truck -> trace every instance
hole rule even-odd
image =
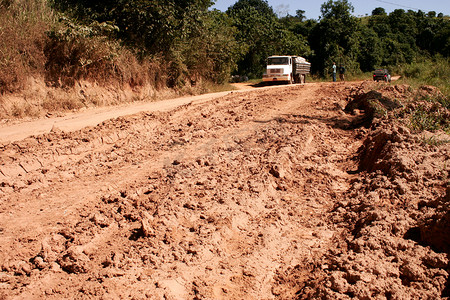
[[[373,80],[378,82],[379,81],[391,82],[391,75],[390,75],[388,70],[386,69],[376,69],[373,74]]]
[[[305,58],[298,56],[270,56],[267,60],[267,64],[266,71],[263,76],[263,81],[266,82],[284,81],[290,84],[295,83],[306,83],[306,75],[310,72],[311,64],[307,62]]]

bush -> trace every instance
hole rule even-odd
[[[46,59],[44,55],[43,50],[46,40],[45,32],[54,23],[53,14],[46,4],[45,0],[25,0],[21,1],[0,1],[0,93],[13,92],[21,89],[29,75],[42,73],[44,69]]]
[[[80,25],[61,15],[57,15],[47,4],[45,0],[26,0],[22,1],[0,1],[0,93],[12,93],[22,90],[28,77],[34,76],[40,78],[44,78],[47,84],[54,87],[72,87],[79,80],[86,80],[98,83],[102,85],[113,84],[126,84],[132,87],[142,86],[148,84],[158,87],[164,86],[167,80],[166,69],[161,67],[163,64],[158,57],[138,59],[136,54],[120,45],[119,41],[108,38],[117,28],[107,23],[94,22],[89,25]]]
[[[394,71],[402,76],[402,81],[415,87],[419,87],[423,85],[430,85],[438,87],[444,96],[439,100],[444,107],[450,108],[450,104],[449,100],[450,96],[450,86],[447,79],[450,78],[450,59],[439,56],[432,58],[423,58],[416,62],[398,67]]]
[[[47,33],[48,37],[44,50],[46,58],[45,71],[45,77],[47,84],[57,87],[72,87],[78,80],[87,80],[97,82],[102,85],[118,83],[123,84],[127,83],[133,87],[145,84],[148,80],[145,75],[145,72],[132,54],[121,47],[118,42],[109,40],[105,33],[114,30],[114,27],[107,24],[94,23],[89,26],[75,24],[65,17],[61,17],[59,26]]]

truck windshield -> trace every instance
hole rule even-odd
[[[288,65],[288,57],[274,57],[272,58],[268,58],[268,65]]]

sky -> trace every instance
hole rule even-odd
[[[354,6],[354,16],[361,16],[370,15],[375,7],[382,7],[389,13],[396,9],[413,10],[417,11],[419,9],[425,12],[432,11],[439,13],[441,12],[445,15],[450,16],[450,0],[364,0],[348,0]],[[268,0],[269,4],[280,17],[282,17],[288,14],[295,15],[297,10],[304,10],[307,19],[318,19],[321,14],[320,9],[321,5],[328,1],[324,0]],[[238,0],[215,0],[215,4],[211,7],[223,11],[225,11]]]

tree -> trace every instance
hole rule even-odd
[[[296,16],[294,16],[302,22],[306,19],[305,15],[305,11],[303,10],[296,10]]]
[[[346,0],[342,0],[334,1],[330,0],[321,6],[322,15],[318,24],[314,28],[310,37],[310,44],[315,54],[312,64],[313,71],[323,74],[328,73],[329,68],[334,61],[346,64],[347,69],[358,68],[356,60],[358,51],[357,47],[358,43],[358,39],[359,21],[351,14],[354,10],[353,6]]]
[[[354,9],[352,5],[346,0],[340,0],[336,1],[330,0],[325,3],[321,5],[321,14],[323,19],[337,19],[341,18],[346,19],[351,19],[351,13],[355,12],[354,11]]]
[[[230,19],[223,13],[208,10],[212,3],[210,0],[121,0],[117,1],[107,0],[100,1],[78,0],[53,0],[55,7],[86,24],[94,22],[105,22],[117,26],[116,37],[130,48],[139,53],[141,58],[149,56],[163,56],[165,68],[169,72],[167,81],[170,86],[181,86],[187,83],[190,78],[205,78],[220,82],[224,81],[235,67],[237,54],[235,38],[235,31],[232,27]]]
[[[394,33],[400,33],[405,36],[409,36],[415,39],[416,38],[417,30],[416,17],[415,12],[411,10],[406,12],[402,9],[397,9],[390,13],[387,20],[390,27],[390,31]]]
[[[232,26],[232,19],[227,15],[217,10],[213,10],[208,13],[204,20],[205,29],[202,34],[184,41],[183,49],[183,57],[185,57],[185,62],[193,78],[205,78],[218,83],[222,83],[228,80],[231,72],[235,70],[237,66],[237,61],[241,55],[242,50],[235,40],[236,28]]]
[[[358,61],[363,72],[367,72],[379,67],[381,64],[385,55],[384,49],[381,40],[378,36],[376,32],[370,27],[365,26],[361,28],[359,43]]]
[[[299,55],[310,52],[305,38],[299,35],[295,35],[284,26],[277,17],[272,8],[268,5],[267,1],[261,0],[240,0],[227,10],[227,14],[233,19],[233,24],[237,29],[237,33],[236,38],[238,43],[244,51],[241,59],[239,60],[237,73],[242,75],[244,74],[252,78],[261,76],[264,69],[267,57],[274,54]]]
[[[268,4],[267,0],[240,0],[235,3],[235,4],[228,8],[227,13],[231,14],[234,12],[244,10],[251,8],[256,12],[263,16],[269,17],[276,17],[276,14],[274,12],[272,7]]]
[[[317,21],[312,19],[305,20],[307,19],[304,15],[305,11],[301,10],[297,10],[296,16],[291,16],[289,15],[280,19],[280,21],[284,27],[296,35],[301,35],[307,40],[311,33],[313,28],[317,25]],[[304,53],[301,55],[307,56],[310,54],[308,53]]]
[[[386,15],[386,13],[385,9],[381,7],[379,7],[375,8],[372,12],[372,16],[381,15]]]
[[[450,20],[441,18],[443,19],[439,19],[439,25],[435,32],[431,45],[431,52],[434,53],[439,53],[443,55],[445,57],[449,57],[450,55]]]
[[[170,0],[122,0],[118,1],[106,0],[101,1],[79,0],[53,0],[56,7],[87,23],[94,21],[112,23],[118,27],[117,37],[132,47],[138,48],[142,51],[151,54],[163,52],[167,52],[179,40],[198,33],[199,30],[202,30],[199,15],[204,14],[212,3],[210,0],[184,0],[180,1]]]

